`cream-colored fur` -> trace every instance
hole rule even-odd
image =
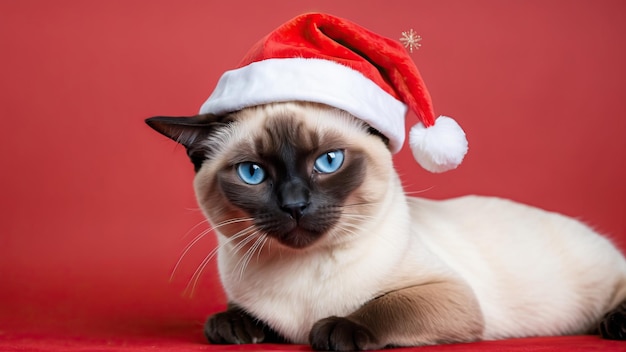
[[[606,312],[626,299],[626,260],[607,240],[573,219],[502,199],[472,196],[444,201],[436,201],[407,197],[393,168],[391,155],[379,138],[365,133],[346,113],[324,107],[287,103],[244,110],[237,115],[231,128],[213,137],[220,145],[209,163],[205,163],[196,176],[195,185],[198,201],[210,221],[218,227],[220,276],[229,299],[295,343],[306,343],[313,323],[329,316],[348,316],[369,301],[383,294],[409,287],[449,281],[463,283],[478,301],[484,324],[482,339],[578,333],[587,332]],[[265,120],[288,112],[322,136],[328,131],[342,131],[350,147],[367,151],[368,168],[365,181],[346,203],[359,205],[345,207],[339,224],[312,246],[299,250],[290,249],[272,240],[256,245],[254,240],[232,239],[232,235],[252,225],[244,213],[227,204],[214,179],[224,165],[241,147],[262,134]],[[406,339],[395,344],[427,344],[435,341],[411,341]],[[239,222],[219,227],[230,218],[243,219]]]

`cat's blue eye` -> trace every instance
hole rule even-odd
[[[342,166],[344,159],[344,152],[341,150],[336,150],[325,153],[321,155],[315,160],[314,167],[315,170],[321,173],[332,173],[338,170]]]
[[[238,176],[246,183],[252,185],[256,185],[262,183],[265,179],[266,175],[265,171],[262,167],[257,164],[249,162],[245,162],[238,164],[237,169]]]

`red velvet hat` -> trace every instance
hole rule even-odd
[[[432,172],[441,172],[456,168],[461,163],[468,147],[464,132],[453,119],[443,116],[435,117],[430,96],[417,68],[405,49],[400,43],[372,32],[349,21],[325,14],[314,13],[299,16],[284,24],[255,44],[236,68],[223,74],[214,91],[201,108],[200,113],[223,114],[266,103],[289,101],[306,101],[322,103],[344,110],[361,119],[379,131],[389,139],[391,151],[395,153],[401,149],[405,138],[405,118],[408,106],[418,117],[420,122],[411,128],[409,143],[414,156],[422,167]]]

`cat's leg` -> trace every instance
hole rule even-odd
[[[626,301],[624,301],[616,308],[605,315],[599,325],[599,330],[602,337],[606,339],[619,340],[626,340]]]
[[[480,308],[472,290],[462,283],[448,282],[442,282],[406,288],[388,293],[369,302],[348,317],[331,317],[321,320],[314,325],[310,334],[310,343],[315,350],[361,350],[378,349],[390,346],[412,346],[445,343],[474,341],[481,339],[484,328],[484,321]]]
[[[210,316],[204,326],[204,331],[205,335],[209,341],[214,344],[242,344],[268,342],[285,342],[285,340],[263,322],[255,318],[242,309],[230,303],[226,311]]]

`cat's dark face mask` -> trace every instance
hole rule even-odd
[[[196,187],[203,194],[197,194],[199,202],[226,219],[250,219],[253,227],[235,226],[226,226],[222,229],[233,235],[256,232],[264,234],[291,248],[298,249],[310,246],[336,226],[346,207],[356,206],[347,203],[350,195],[363,184],[367,171],[367,158],[364,150],[346,142],[340,134],[325,133],[323,137],[302,124],[300,120],[285,116],[269,119],[262,127],[262,133],[255,133],[239,145],[220,152],[219,160],[214,160],[215,141],[210,141],[212,136],[232,127],[238,122],[231,117],[221,117],[210,115],[200,115],[192,117],[155,117],[146,121],[152,128],[185,146],[198,176],[196,182],[207,182],[211,185]],[[219,164],[218,168],[211,171],[212,176],[204,178],[201,171],[202,167],[213,167]],[[360,128],[364,134],[381,136],[363,124]],[[382,135],[376,143],[386,142]]]

